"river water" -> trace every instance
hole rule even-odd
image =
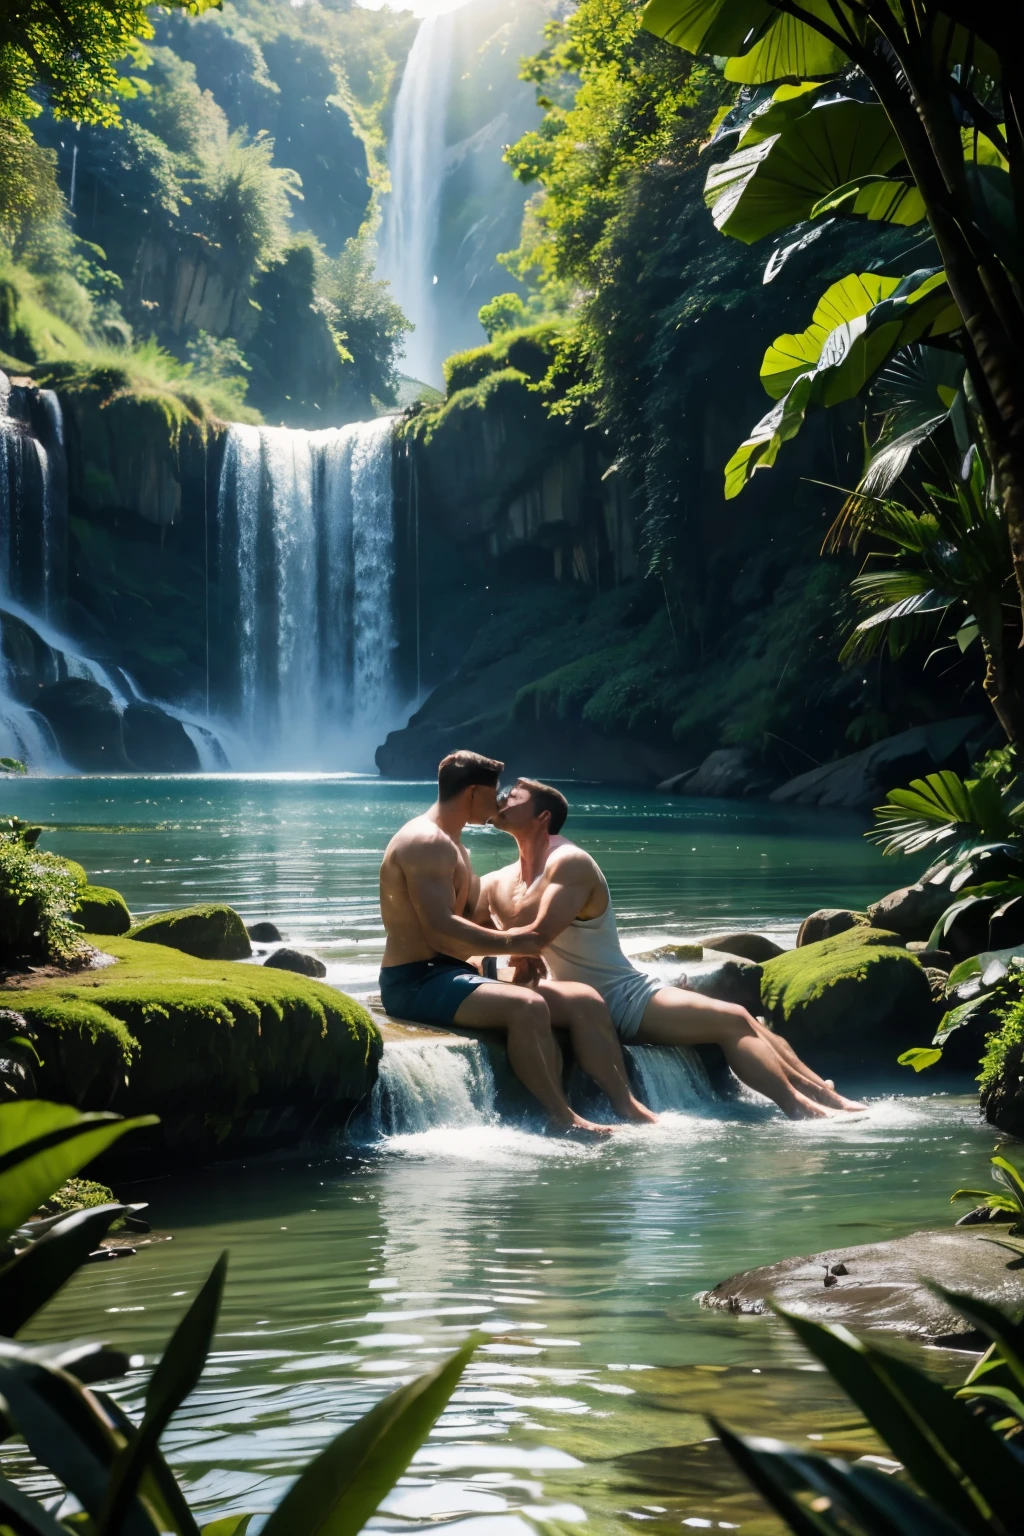
[[[779,1529],[708,1442],[707,1411],[736,1426],[819,1446],[856,1437],[852,1409],[773,1317],[739,1318],[701,1310],[695,1294],[753,1264],[949,1223],[951,1189],[983,1180],[992,1143],[970,1099],[924,1092],[928,1080],[893,1078],[862,1120],[794,1126],[762,1105],[681,1095],[656,1129],[624,1129],[601,1147],[562,1143],[504,1123],[485,1106],[389,1137],[365,1118],[360,1138],[317,1158],[229,1166],[122,1191],[151,1201],[154,1224],[173,1238],[118,1264],[85,1269],[33,1327],[35,1336],[104,1335],[150,1361],[223,1247],[232,1252],[228,1286],[213,1357],[203,1382],[164,1439],[172,1463],[204,1515],[272,1507],[294,1473],[328,1438],[388,1391],[479,1330],[484,1341],[448,1412],[372,1525],[392,1533],[437,1525],[470,1536],[526,1536],[533,1530]],[[333,981],[370,991],[381,945],[373,882],[388,833],[429,798],[425,786],[350,779],[207,779],[38,780],[3,785],[12,812],[61,824],[44,845],[82,860],[94,878],[120,887],[136,912],[210,896],[232,900],[248,918],[268,917],[329,960]],[[691,803],[581,786],[574,791],[571,831],[604,862],[631,946],[748,923],[790,938],[801,915],[821,903],[864,903],[906,876],[862,841],[860,823],[716,802]],[[493,868],[512,845],[491,831],[469,834],[477,865]],[[129,1407],[142,1403],[143,1368],[118,1390]],[[928,1351],[939,1372],[963,1373],[963,1357]]]

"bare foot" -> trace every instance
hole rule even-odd
[[[570,1119],[553,1123],[553,1129],[563,1134],[581,1133],[599,1135],[611,1135],[616,1128],[610,1125],[600,1124],[588,1121],[574,1112],[570,1112]]]
[[[630,1096],[627,1100],[615,1105],[616,1112],[621,1114],[623,1118],[637,1123],[654,1124],[658,1122],[659,1116],[648,1108],[634,1097]]]
[[[789,1105],[780,1105],[788,1117],[795,1120],[809,1119],[835,1118],[839,1111],[829,1108],[806,1097],[801,1093],[794,1091]]]

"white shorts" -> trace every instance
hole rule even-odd
[[[626,1044],[637,1036],[646,1009],[652,997],[665,987],[666,983],[654,980],[640,970],[632,969],[618,975],[601,989],[618,1036]]]

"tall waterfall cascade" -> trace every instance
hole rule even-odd
[[[377,269],[378,277],[390,281],[393,296],[416,328],[406,340],[404,371],[419,381],[441,387],[444,349],[439,333],[436,298],[438,282],[444,280],[435,263],[445,171],[445,123],[451,66],[453,13],[447,12],[426,17],[420,24],[405,66],[396,103],[393,131],[388,153],[392,192],[383,201],[383,223]]]
[[[63,420],[58,396],[52,391],[13,386],[0,371],[0,756],[15,757],[41,772],[67,772],[54,732],[39,710],[31,707],[24,683],[8,659],[3,642],[5,620],[32,646],[46,682],[57,683],[73,680],[95,684],[107,692],[120,715],[133,706],[154,706],[179,723],[194,747],[199,768],[206,771],[225,768],[229,761],[219,731],[204,717],[185,708],[150,699],[123,669],[90,658],[56,624],[65,588],[68,502]]]
[[[234,424],[229,430],[218,498],[219,555],[225,606],[225,629],[235,635],[238,722],[261,767],[371,767],[374,747],[395,719],[394,654],[396,644],[392,483],[392,419],[382,418],[318,432]]]

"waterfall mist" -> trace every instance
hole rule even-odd
[[[404,369],[413,379],[442,387],[442,361],[447,352],[439,335],[436,296],[439,275],[434,263],[445,169],[445,123],[451,65],[453,12],[429,16],[421,22],[405,65],[396,104],[393,129],[388,154],[392,191],[383,201],[383,223],[377,271],[380,278],[390,281],[393,296],[416,329],[406,339]]]
[[[219,554],[225,607],[221,627],[232,639],[239,725],[259,767],[372,769],[374,749],[396,718],[393,660],[395,646],[391,418],[383,418],[319,432],[235,425],[229,429],[218,501]]]

